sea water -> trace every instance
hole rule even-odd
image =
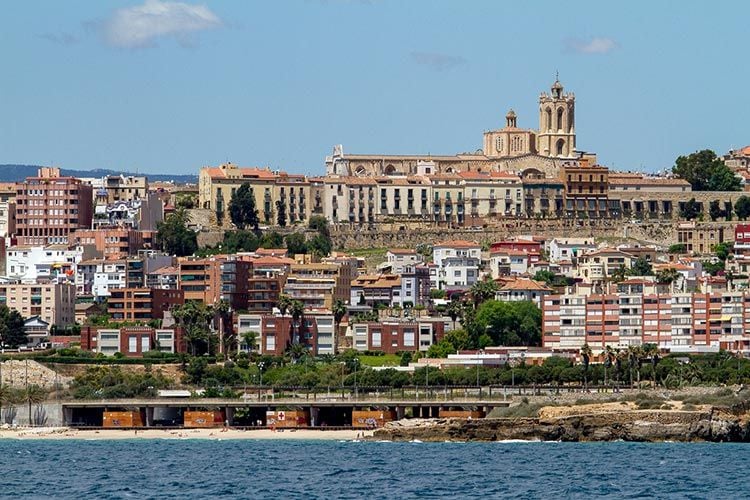
[[[35,441],[5,440],[0,443],[0,496],[16,498],[252,498],[275,499],[300,498],[588,498],[596,496],[615,498],[744,498],[750,490],[750,445],[730,444],[538,443],[401,443],[377,442],[210,440],[190,439],[186,440],[103,440]]]

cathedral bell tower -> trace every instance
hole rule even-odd
[[[564,93],[562,85],[557,78],[551,88],[551,95],[544,92],[539,96],[539,132],[537,138],[537,146],[538,154],[549,157],[570,158],[575,157],[576,138],[574,125],[575,97],[574,93]]]

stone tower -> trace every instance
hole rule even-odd
[[[575,95],[571,93],[564,93],[562,85],[557,78],[551,88],[551,94],[541,93],[539,100],[539,132],[537,136],[537,152],[543,156],[567,158],[574,157],[576,144],[575,125],[574,115],[575,111]]]

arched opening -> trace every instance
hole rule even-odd
[[[565,143],[564,139],[559,139],[556,143],[556,152],[557,156],[563,156]]]
[[[362,165],[360,165],[356,168],[355,173],[357,176],[361,176],[365,175],[366,171],[365,167]]]
[[[545,113],[546,129],[551,132],[553,126],[552,121],[552,112],[550,108],[546,108]]]
[[[396,169],[393,165],[389,164],[385,167],[384,172],[384,174],[389,176],[392,175],[396,174]]]
[[[446,173],[449,174],[454,174],[456,173],[454,168],[453,167],[449,167],[446,169]]]
[[[557,113],[557,129],[559,130],[563,130],[563,117],[564,111],[563,113],[563,108],[558,108]]]
[[[573,110],[569,110],[568,117],[568,133],[572,133],[573,132],[574,122],[574,115],[572,111]]]

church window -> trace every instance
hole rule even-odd
[[[546,122],[546,129],[549,131],[553,130],[552,129],[552,113],[550,108],[546,108],[545,114]]]
[[[563,139],[559,139],[556,144],[557,156],[562,156],[563,154],[565,142]]]
[[[497,137],[496,140],[496,150],[499,152],[501,152],[503,148],[503,138],[501,137]]]
[[[557,113],[557,129],[559,130],[563,130],[563,108],[558,108]]]

